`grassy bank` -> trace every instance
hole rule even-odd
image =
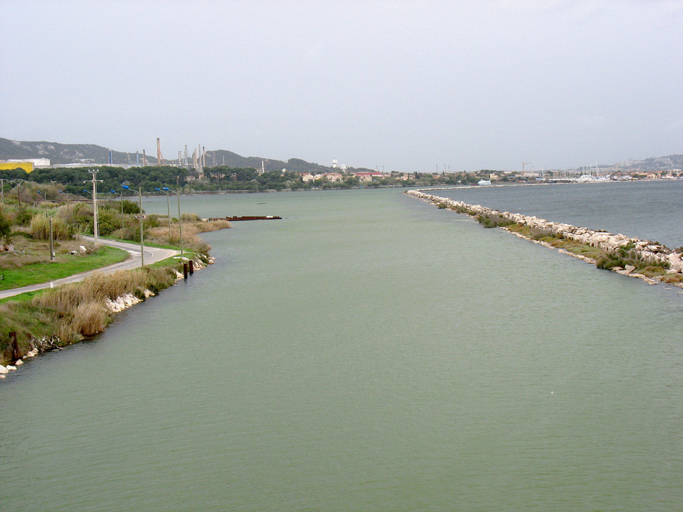
[[[0,364],[10,363],[36,348],[40,352],[70,344],[102,332],[115,316],[111,303],[124,296],[143,300],[174,284],[182,268],[182,262],[172,258],[143,268],[106,274],[97,272],[81,282],[16,296],[0,302]],[[83,242],[73,237],[79,233],[92,233],[93,210],[88,204],[67,204],[32,207],[13,205],[0,205],[1,228],[0,239],[4,249],[0,257],[0,273],[5,277],[0,283],[0,290],[54,280],[121,261],[128,257],[128,252]],[[200,233],[231,227],[228,221],[204,222],[194,214],[183,214],[181,221],[157,215],[145,215],[143,224],[145,244],[178,249],[182,242],[186,257],[193,259],[197,269],[208,262],[210,246],[199,237]],[[140,239],[139,211],[135,211],[134,206],[125,201],[99,207],[100,235],[135,243]],[[57,262],[49,263],[49,217],[52,221]],[[9,333],[16,333],[16,343]]]
[[[75,249],[75,255],[65,251],[57,252],[54,263],[49,261],[49,256],[45,256],[46,261],[33,262],[22,266],[22,257],[11,260],[3,261],[3,255],[0,255],[0,290],[6,290],[61,279],[75,274],[92,270],[120,262],[129,258],[129,254],[125,250],[104,246],[95,247],[88,243],[86,251]],[[81,246],[83,242],[77,242],[77,245]]]
[[[11,362],[16,356],[21,357],[34,348],[43,351],[67,345],[102,332],[115,316],[107,306],[107,302],[129,294],[141,300],[174,284],[182,264],[171,258],[152,267],[126,271],[120,271],[108,274],[96,273],[88,277],[84,281],[34,293],[31,298],[25,297],[0,304],[0,361],[4,363]],[[16,355],[9,332],[16,332],[18,344]]]

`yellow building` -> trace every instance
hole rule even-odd
[[[33,172],[34,166],[32,162],[12,162],[10,163],[0,163],[0,171],[4,170],[23,169],[28,173]]]

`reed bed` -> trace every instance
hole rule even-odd
[[[94,273],[83,281],[48,290],[44,293],[32,299],[31,305],[36,308],[48,311],[54,315],[56,331],[65,344],[77,341],[84,336],[91,336],[103,331],[112,316],[105,306],[107,299],[113,300],[130,293],[144,301],[146,289],[155,293],[172,285],[175,281],[176,275],[173,269],[167,267],[138,269],[131,271],[120,271],[110,274]]]
[[[200,220],[192,222],[183,222],[182,229],[183,247],[194,252],[207,255],[211,247],[198,236],[199,233],[209,232],[232,227],[230,223],[224,220],[212,221],[203,221]],[[149,242],[162,245],[180,245],[180,232],[178,224],[171,224],[170,229],[170,237],[168,223],[164,226],[160,225],[149,229],[146,234],[146,238]]]
[[[48,217],[44,215],[37,215],[33,217],[30,226],[30,233],[34,240],[49,240],[50,236],[50,221]],[[69,226],[62,217],[54,217],[52,220],[52,235],[54,240],[71,240],[73,233]]]

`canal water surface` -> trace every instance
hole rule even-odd
[[[541,511],[679,511],[683,493],[683,294],[607,272],[406,196],[397,189],[183,197],[183,209],[203,216],[280,215],[282,220],[235,223],[232,229],[206,234],[217,263],[119,316],[107,331],[94,340],[36,358],[0,383],[0,511],[169,511],[368,511],[536,510]],[[166,198],[146,201],[146,211],[166,213]]]

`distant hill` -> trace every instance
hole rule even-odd
[[[206,164],[211,167],[224,165],[230,167],[261,169],[263,162],[264,171],[271,171],[284,169],[295,172],[326,172],[330,171],[330,167],[324,166],[314,163],[310,163],[300,159],[293,158],[288,160],[287,162],[259,157],[243,157],[227,150],[216,150],[214,151],[207,151]]]
[[[108,163],[109,149],[101,146],[90,144],[65,144],[42,141],[17,141],[4,138],[0,138],[0,160],[48,158],[52,166],[76,163],[81,163],[85,165],[89,163],[104,164]],[[209,167],[225,165],[229,167],[262,169],[262,162],[266,171],[280,170],[285,169],[296,172],[329,172],[332,168],[294,158],[284,161],[259,157],[244,157],[227,150],[214,150],[206,152],[206,163]],[[113,164],[136,164],[137,158],[142,164],[142,154],[112,151]],[[152,164],[157,164],[157,158],[146,154],[147,163]],[[167,158],[167,161],[175,161]]]
[[[19,159],[49,158],[52,166],[76,163],[87,163],[108,164],[108,148],[91,144],[65,144],[50,142],[16,141],[0,137],[0,160]],[[227,150],[207,150],[206,163],[208,167],[225,165],[229,167],[261,169],[262,163],[265,170],[270,171],[286,169],[290,171],[319,173],[333,171],[331,167],[308,162],[297,158],[292,158],[287,161],[250,156],[244,157]],[[643,170],[651,172],[672,169],[683,169],[683,155],[676,154],[663,157],[654,157],[643,160],[614,163],[613,167],[625,171]],[[142,164],[142,154],[112,151],[113,163],[136,165],[137,158]],[[157,158],[146,154],[147,163],[156,164]],[[354,168],[353,171],[369,171],[372,169]],[[602,170],[607,166],[601,164]],[[171,162],[175,161],[167,158]]]
[[[683,155],[678,154],[664,157],[655,157],[637,161],[631,161],[615,164],[618,167],[623,170],[629,171],[633,170],[656,171],[674,169],[683,169]]]
[[[90,144],[63,144],[52,142],[15,141],[10,139],[0,138],[0,160],[46,158],[50,159],[51,165],[57,165],[73,163],[94,163],[103,164],[108,163],[108,155],[109,149],[101,146]],[[113,164],[136,164],[136,154],[113,151]],[[147,156],[148,163],[156,163],[158,159]],[[139,155],[140,161],[142,161],[142,154]]]

